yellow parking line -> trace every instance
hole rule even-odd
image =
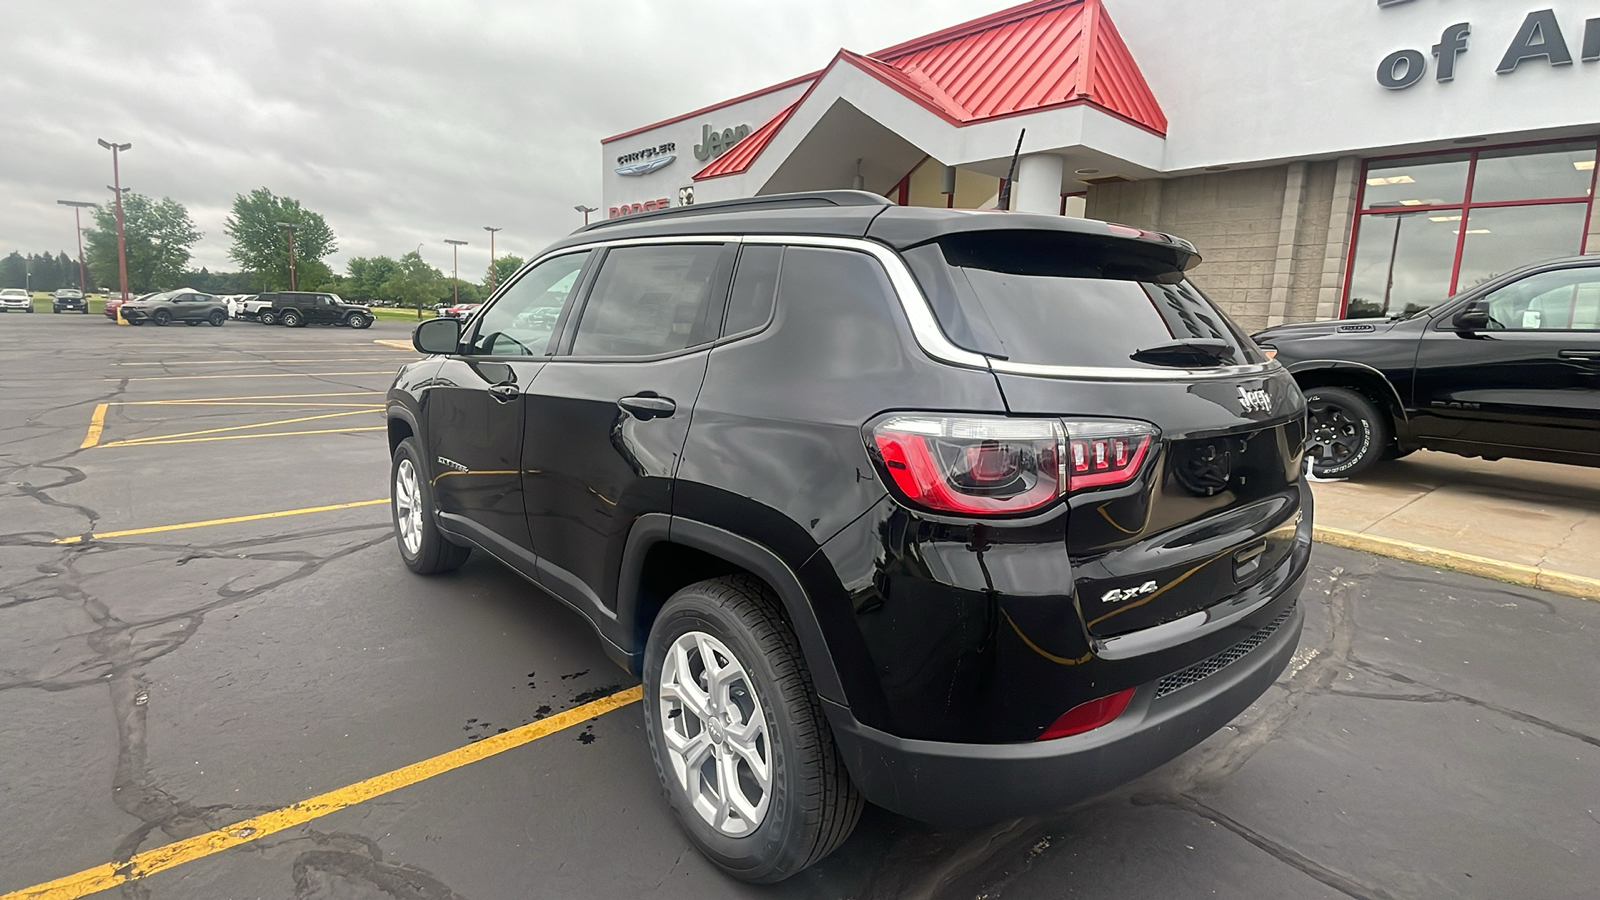
[[[303,824],[331,813],[417,783],[557,733],[588,720],[639,701],[643,690],[635,686],[540,720],[427,759],[207,833],[188,838],[132,856],[128,861],[103,864],[68,876],[0,896],[0,900],[73,900],[149,876]]]
[[[263,520],[292,516],[372,506],[390,502],[387,498],[339,504],[296,509],[192,522],[90,534],[91,539],[104,539],[191,529],[211,526]],[[82,536],[72,536],[52,540],[53,544],[76,544],[83,540]]]
[[[368,406],[358,410],[324,414],[217,428],[181,433],[158,435],[141,438],[133,438],[110,442],[101,446],[108,447],[128,446],[150,442],[160,442],[172,439],[185,438],[239,431],[255,428],[260,428],[357,415],[381,410],[382,406]]]
[[[206,442],[321,434],[346,434],[386,430],[387,426],[363,427],[305,430],[256,434],[223,435],[165,440],[148,439],[134,442],[105,444],[101,447],[114,447],[131,448],[199,442]]]
[[[104,427],[104,420],[109,404],[102,403],[97,405],[92,415],[91,420],[86,436],[79,449],[87,449],[93,447],[98,443]]]
[[[396,349],[406,350],[415,352],[415,348],[412,343],[395,340],[375,339],[373,343]]]
[[[156,376],[141,376],[126,378],[130,381],[173,380],[221,379],[239,379],[244,378],[257,379],[291,377],[320,377],[370,375],[394,375],[394,369],[384,369],[386,370],[339,372],[303,373],[227,374]],[[109,381],[120,381],[125,379],[117,378],[105,378]]]

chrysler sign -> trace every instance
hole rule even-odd
[[[1501,75],[1512,74],[1522,64],[1542,60],[1549,66],[1571,65],[1574,61],[1573,54],[1552,8],[1529,13],[1501,57],[1495,72]],[[1390,54],[1378,65],[1377,78],[1380,85],[1391,90],[1402,90],[1414,86],[1426,76],[1430,59],[1419,49],[1404,49]],[[1454,80],[1460,55],[1468,52],[1472,28],[1470,23],[1464,22],[1446,27],[1439,42],[1431,47],[1436,81],[1443,83]],[[1580,58],[1585,63],[1600,62],[1600,17],[1586,21],[1580,45]],[[1379,0],[1379,7],[1395,6],[1413,0]]]

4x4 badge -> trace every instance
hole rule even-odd
[[[1248,389],[1241,386],[1238,390],[1239,401],[1244,412],[1270,412],[1272,407],[1272,400],[1265,389]]]
[[[1101,603],[1115,603],[1156,592],[1158,588],[1156,581],[1152,580],[1135,587],[1120,589],[1113,589],[1105,593],[1101,599]]]

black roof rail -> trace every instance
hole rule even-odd
[[[668,217],[676,217],[756,210],[827,207],[885,207],[894,205],[883,196],[864,191],[847,190],[832,190],[768,195],[655,210],[600,221],[579,229],[577,234],[619,224],[647,221]]]

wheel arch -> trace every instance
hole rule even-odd
[[[641,516],[629,533],[618,583],[616,632],[612,643],[623,655],[617,661],[635,675],[641,675],[645,643],[656,616],[671,594],[693,583],[730,574],[744,573],[763,581],[779,597],[782,612],[795,633],[818,694],[841,705],[846,703],[844,690],[820,623],[797,574],[772,549],[721,528],[685,518],[656,513]]]
[[[1383,373],[1373,367],[1347,361],[1312,361],[1291,367],[1290,372],[1303,392],[1322,387],[1339,387],[1357,391],[1370,399],[1381,409],[1389,413],[1393,434],[1397,437],[1405,432],[1409,419],[1406,408],[1396,388]]]
[[[416,436],[417,432],[416,421],[410,410],[399,404],[391,404],[386,411],[389,454],[391,458],[404,438]]]

